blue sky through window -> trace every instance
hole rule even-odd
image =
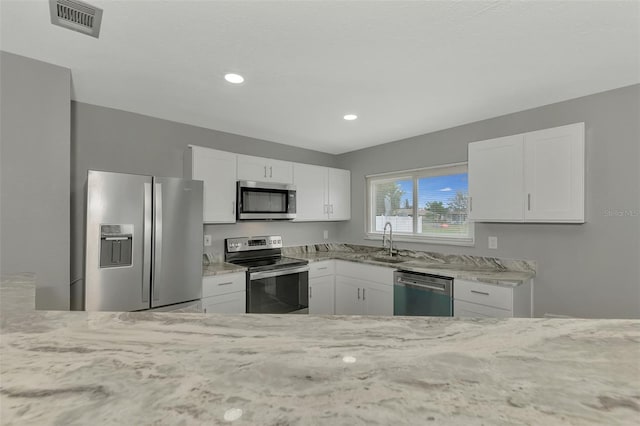
[[[418,208],[424,208],[427,202],[432,201],[440,201],[446,206],[455,195],[458,190],[466,194],[468,193],[468,177],[467,173],[460,174],[428,177],[418,179],[419,184],[418,193]],[[411,206],[412,202],[412,181],[397,181],[400,188],[405,192],[401,200],[401,206],[405,205],[405,199],[408,199]]]

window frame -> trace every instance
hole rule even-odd
[[[385,181],[412,180],[413,184],[412,206],[413,210],[413,231],[409,233],[398,232],[394,231],[393,236],[394,241],[461,246],[475,246],[475,223],[467,215],[468,235],[463,237],[426,235],[416,233],[418,218],[418,180],[425,177],[440,176],[450,174],[468,173],[468,162],[463,162],[397,171],[365,175],[365,239],[376,240],[382,240],[383,232],[371,231],[375,220],[375,210],[372,205],[374,199],[373,188],[373,183],[384,183]]]

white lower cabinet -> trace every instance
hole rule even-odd
[[[454,279],[454,316],[463,317],[532,317],[532,308],[531,300],[532,281],[513,287],[507,287],[458,279]]]
[[[461,317],[469,317],[480,318],[484,317],[503,318],[512,317],[512,311],[489,306],[473,303],[466,302],[461,300],[454,300],[454,316]]]
[[[202,300],[203,312],[206,313],[229,313],[231,314],[246,313],[246,291],[233,293],[207,298]]]
[[[246,313],[246,273],[237,273],[203,277],[202,304],[204,313]]]
[[[334,314],[334,275],[309,279],[309,314],[322,315],[329,315]]]
[[[335,298],[335,261],[331,260],[326,260],[321,262],[314,262],[309,264],[309,313],[313,315],[331,315],[335,312],[334,308]]]
[[[335,299],[335,313],[341,315],[370,315],[393,316],[393,269],[389,268],[336,260]]]
[[[310,264],[309,277],[309,314],[322,315],[329,315],[334,314],[335,288],[335,263],[332,259],[328,261],[316,262]]]

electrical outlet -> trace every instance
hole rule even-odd
[[[324,240],[328,240],[329,236],[328,234],[328,230],[324,230],[323,232],[323,236]]]
[[[212,244],[212,236],[210,235],[204,235],[204,246],[211,246]]]
[[[488,239],[488,248],[491,249],[497,249],[498,247],[498,241],[497,236],[489,236]]]

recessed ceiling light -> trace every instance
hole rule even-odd
[[[224,77],[226,81],[234,84],[239,84],[243,82],[244,82],[244,78],[241,75],[233,73],[229,73],[224,75]]]
[[[352,121],[357,119],[358,117],[357,115],[353,114],[347,114],[346,116],[345,114],[343,118],[348,121]]]

